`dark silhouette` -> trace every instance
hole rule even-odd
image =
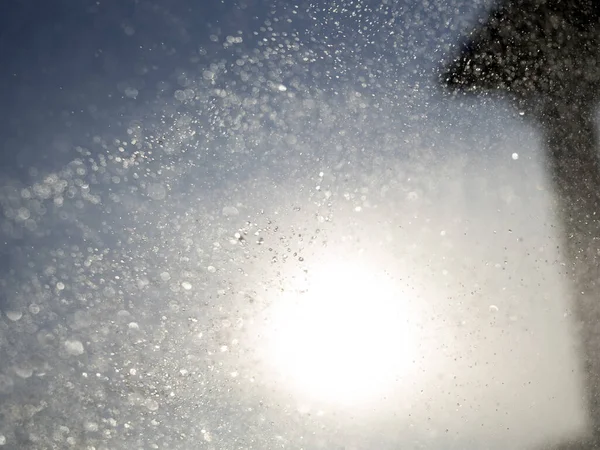
[[[453,93],[495,93],[506,95],[539,126],[543,134],[548,172],[555,192],[562,227],[564,252],[573,289],[573,306],[579,326],[590,427],[590,434],[586,441],[562,445],[566,449],[600,449],[600,163],[595,115],[600,85],[600,0],[507,0],[498,5],[483,25],[472,32],[461,53],[445,68],[441,77],[442,84]]]

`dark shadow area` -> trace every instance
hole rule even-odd
[[[569,444],[564,448],[600,448],[600,176],[597,128],[595,118],[600,80],[600,2],[588,0],[575,1],[545,0],[511,0],[495,6],[485,24],[471,33],[459,56],[444,69],[440,82],[453,94],[483,94],[508,96],[523,113],[530,118],[543,134],[548,175],[554,190],[559,218],[562,224],[562,245],[569,277],[572,281],[572,300],[580,335],[591,436],[587,443]]]

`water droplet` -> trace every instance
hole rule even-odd
[[[169,272],[164,271],[166,272],[162,272],[160,275],[161,280],[166,281],[170,280],[171,276],[169,273]]]
[[[161,200],[165,199],[167,193],[166,189],[162,184],[158,183],[152,183],[148,185],[147,189],[147,193],[149,197],[155,200]]]
[[[145,401],[145,405],[148,410],[153,411],[154,411],[158,410],[159,406],[158,402],[153,399],[148,399]]]
[[[131,87],[127,87],[124,91],[125,96],[129,98],[136,99],[139,94],[139,90]]]
[[[25,379],[29,378],[33,375],[33,371],[30,367],[24,366],[14,366],[13,369],[14,373],[19,377]]]
[[[84,425],[85,430],[89,432],[93,432],[98,431],[99,427],[97,423],[95,422],[86,422]]]
[[[5,311],[5,314],[8,319],[14,322],[15,322],[21,319],[23,315],[22,312],[14,310],[10,311]]]
[[[82,355],[85,351],[82,343],[78,340],[72,339],[70,339],[65,341],[64,345],[66,350],[69,355],[76,356]]]
[[[222,214],[225,216],[236,216],[239,214],[239,210],[236,207],[232,206],[227,206],[222,209]]]

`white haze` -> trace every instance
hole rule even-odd
[[[564,269],[557,248],[560,238],[537,131],[500,99],[448,100],[437,94],[427,47],[440,58],[449,47],[413,38],[410,32],[428,29],[412,24],[401,38],[376,23],[371,27],[373,47],[353,60],[345,49],[336,61],[335,49],[313,43],[308,33],[291,32],[294,14],[275,10],[256,31],[256,42],[237,49],[235,30],[214,37],[227,58],[209,49],[185,57],[187,68],[173,68],[160,84],[145,73],[112,86],[121,111],[87,103],[80,105],[97,120],[86,130],[41,130],[50,153],[62,160],[54,170],[30,169],[27,181],[5,172],[0,194],[4,240],[0,332],[0,443],[8,448],[46,448],[52,443],[90,449],[153,448],[191,449],[302,448],[474,448],[526,448],[579,431],[584,421]],[[343,408],[306,398],[277,381],[257,346],[275,303],[294,275],[326,258],[375,261],[401,286],[417,314],[407,319],[420,335],[412,372],[366,409]],[[399,60],[377,58],[378,50],[397,42]],[[351,17],[333,3],[316,17]],[[456,17],[450,7],[442,13],[463,27],[469,17]],[[367,13],[358,22],[370,26]],[[411,45],[421,60],[411,59]],[[458,35],[443,35],[448,44]]]

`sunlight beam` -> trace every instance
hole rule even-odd
[[[393,278],[371,264],[330,261],[310,268],[302,278],[295,279],[273,306],[268,339],[269,358],[282,383],[311,400],[342,405],[352,405],[378,400],[394,388],[394,384],[409,374],[414,362],[416,345],[414,329],[410,325],[411,321],[409,303],[405,295]]]

